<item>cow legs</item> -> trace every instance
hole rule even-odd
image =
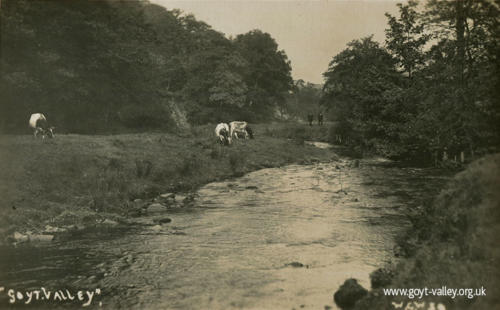
[[[43,134],[43,129],[39,128],[41,127],[36,127],[34,130],[34,138],[37,138],[40,132],[41,133]]]

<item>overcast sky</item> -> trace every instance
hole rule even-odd
[[[285,50],[292,64],[292,74],[294,79],[303,79],[310,82],[317,83],[323,83],[322,73],[327,70],[328,64],[334,55],[342,51],[351,40],[374,34],[376,40],[383,43],[386,24],[385,11],[397,16],[398,11],[395,3],[402,1],[390,0],[367,0],[363,1],[335,0],[321,0],[313,1],[297,0],[293,1],[275,0],[199,0],[195,1],[189,0],[178,1],[162,0],[150,0],[150,2],[162,5],[168,9],[178,8],[187,13],[192,13],[197,19],[205,22],[228,37],[247,32],[254,29],[259,29],[270,34],[279,43],[279,48]]]

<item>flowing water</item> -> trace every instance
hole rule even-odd
[[[415,206],[420,198],[431,196],[445,180],[432,170],[394,167],[381,160],[361,160],[358,165],[355,161],[342,160],[333,163],[302,166],[296,165],[257,171],[237,179],[209,184],[200,189],[193,207],[179,209],[166,214],[173,222],[162,225],[146,225],[151,218],[142,218],[140,222],[146,224],[119,229],[81,234],[44,245],[26,245],[0,249],[0,297],[0,308],[9,306],[8,288],[24,294],[24,299],[17,299],[13,306],[41,308],[54,306],[80,308],[84,301],[32,301],[26,306],[27,291],[43,288],[73,292],[89,290],[95,292],[91,305],[96,308],[179,309],[325,309],[325,305],[336,309],[332,296],[336,289],[349,277],[357,278],[364,287],[369,288],[369,273],[393,259],[394,239],[409,225],[404,214],[407,209]]]

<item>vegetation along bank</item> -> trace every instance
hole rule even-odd
[[[215,126],[209,125],[194,128],[177,134],[152,133],[99,136],[75,135],[59,135],[47,141],[35,140],[32,136],[0,135],[0,171],[0,190],[3,194],[0,203],[0,224],[2,239],[16,232],[24,234],[29,231],[40,233],[45,231],[47,226],[73,229],[77,226],[93,226],[107,219],[118,222],[128,217],[140,216],[144,211],[143,205],[163,193],[187,193],[208,182],[239,176],[254,170],[294,163],[307,163],[331,160],[337,158],[332,152],[304,144],[304,140],[272,137],[274,125],[255,125],[255,139],[235,141],[230,147],[223,147],[217,143],[213,130]]]

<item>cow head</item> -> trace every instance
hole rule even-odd
[[[50,138],[54,138],[54,131],[55,127],[50,127],[45,130],[45,134]]]
[[[245,129],[248,134],[251,140],[252,139],[254,138],[253,131],[250,126],[247,125]]]
[[[221,129],[219,133],[220,133],[220,134],[223,138],[223,144],[225,145],[229,145],[231,141],[230,140],[228,131],[224,128],[222,129]]]

